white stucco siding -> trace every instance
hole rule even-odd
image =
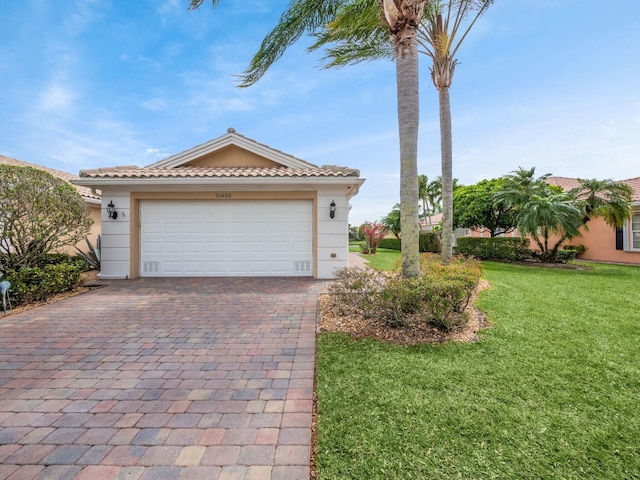
[[[324,279],[334,278],[336,270],[348,266],[348,202],[344,190],[337,190],[318,191],[317,212],[317,278]],[[330,218],[330,205],[333,200],[337,206],[334,219]]]
[[[101,270],[98,278],[105,279],[124,279],[129,277],[131,256],[130,247],[130,221],[131,217],[129,192],[116,192],[107,190],[102,192],[101,219],[101,241],[102,245],[101,258]],[[119,216],[114,220],[109,218],[107,211],[107,206],[111,201],[114,205]]]

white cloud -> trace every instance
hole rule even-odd
[[[50,85],[40,94],[38,104],[39,109],[49,112],[55,112],[64,114],[71,109],[76,96],[74,92],[67,86],[54,83]]]

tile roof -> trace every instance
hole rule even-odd
[[[84,178],[123,179],[170,178],[276,178],[343,177],[359,177],[359,170],[333,166],[325,166],[317,168],[285,168],[231,167],[220,168],[206,167],[153,168],[144,168],[128,166],[122,167],[106,168],[80,171],[80,176]]]
[[[31,167],[49,173],[54,176],[70,183],[73,180],[79,179],[79,177],[70,173],[35,164],[30,163],[1,155],[0,156],[0,164],[22,167]],[[93,193],[92,189],[88,187],[73,185],[84,199],[100,200],[101,199],[100,195]]]
[[[575,178],[563,177],[551,176],[546,179],[546,183],[550,185],[560,186],[564,190],[570,190],[580,186],[579,180]]]
[[[635,202],[640,202],[640,177],[635,177],[630,179],[620,180],[624,183],[625,183],[631,187],[633,191],[632,197],[632,201]]]
[[[556,185],[562,187],[564,191],[581,186],[578,180],[579,179],[566,177],[561,177],[551,176],[546,181],[551,185]],[[640,202],[640,177],[635,177],[635,178],[620,180],[619,181],[626,184],[630,186],[632,190],[632,202]]]

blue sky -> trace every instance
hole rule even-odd
[[[242,72],[263,38],[289,2],[285,0],[225,0],[215,12],[207,4],[197,11],[188,11],[184,0],[0,0],[2,31],[0,53],[0,154],[74,173],[82,169],[119,165],[146,165],[224,134],[230,126],[244,135],[315,164],[335,164],[358,168],[366,181],[357,197],[352,199],[351,224],[381,218],[399,201],[399,178],[395,70],[391,62],[370,63],[336,70],[318,70],[321,54],[306,55],[303,41],[294,47],[253,87],[238,90],[234,76]],[[640,1],[620,0],[610,3],[594,0],[496,0],[463,45],[451,90],[454,148],[454,175],[463,185],[503,175],[521,166],[560,176],[622,179],[640,176]],[[437,93],[430,81],[427,57],[421,59],[421,117],[418,170],[433,179],[440,174]]]

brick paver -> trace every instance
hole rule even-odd
[[[107,287],[38,308],[0,318],[0,479],[163,479],[309,479],[317,295],[326,288],[327,283],[306,279],[192,278],[186,279],[141,279],[111,282]]]

